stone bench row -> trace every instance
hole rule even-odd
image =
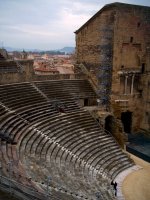
[[[36,121],[36,119],[42,119],[42,117],[47,116],[47,117],[51,117],[51,115],[55,113],[59,113],[55,107],[50,104],[46,103],[48,104],[37,104],[36,103],[35,108],[30,107],[30,109],[27,108],[27,110],[24,108],[26,110],[15,113],[16,112],[8,112],[2,117],[0,127],[2,131],[2,128],[4,133],[5,131],[7,135],[12,132],[14,133],[13,129],[21,128],[24,126],[24,122],[26,124],[33,121]],[[74,103],[70,102],[69,101],[70,105],[69,103],[65,109],[64,107],[64,111],[67,112],[71,112],[72,110],[79,109]]]
[[[35,147],[32,143],[32,150],[29,150],[31,148],[28,148],[28,150],[29,152],[27,153],[31,152],[35,152],[33,151],[37,152],[41,152],[40,151],[35,149],[39,148],[37,149],[43,149],[43,147],[40,147],[40,143],[38,141],[39,140],[42,141],[42,143],[45,147],[46,146],[45,143],[44,138],[45,140],[44,135],[42,139],[39,139],[40,138],[36,136],[36,133],[35,135],[33,131],[33,133],[34,137],[32,138],[31,136],[30,139],[27,141],[30,141],[31,144],[33,139],[34,142],[34,139],[36,144]],[[51,156],[50,151],[51,153],[54,152],[54,148],[53,150],[51,149],[50,148],[49,156],[50,154]],[[78,137],[76,142],[75,140],[75,145],[77,141],[77,144],[80,138],[77,136]],[[85,135],[85,139],[87,137],[88,140],[88,136],[86,132]],[[43,152],[45,153],[43,153],[41,154],[46,155],[46,152]],[[55,137],[55,139],[57,143],[57,139]],[[96,133],[96,135],[97,137],[98,133]],[[67,145],[67,149],[70,149],[68,147]],[[72,147],[72,143],[70,146]],[[37,141],[37,139],[34,138],[38,138],[38,139]],[[57,124],[56,126],[58,127]],[[61,128],[60,130],[62,131]],[[92,145],[92,140],[91,143]],[[53,130],[52,132],[54,132]],[[59,131],[59,128],[58,129]],[[82,142],[81,143],[82,145]],[[84,146],[84,143],[83,144]],[[62,145],[63,147],[63,144]]]
[[[31,140],[30,139],[30,141],[31,141]],[[25,141],[25,143],[26,143],[26,142]],[[21,146],[22,146],[22,145],[21,144]],[[39,146],[39,145],[38,144],[38,146]],[[24,151],[23,150],[23,152],[24,152]]]
[[[26,107],[22,110],[20,109],[18,113],[9,112],[2,117],[1,118],[1,128],[6,136],[13,136],[14,140],[18,142],[18,148],[20,157],[24,163],[25,155],[31,156],[35,161],[45,162],[47,166],[46,168],[52,173],[56,173],[59,178],[63,178],[66,183],[68,179],[73,183],[75,179],[78,183],[78,186],[84,185],[85,189],[81,188],[81,192],[86,193],[89,189],[89,195],[94,192],[94,188],[97,188],[97,182],[94,176],[98,174],[100,167],[104,167],[104,171],[114,177],[118,170],[118,168],[125,168],[129,163],[128,158],[121,152],[116,144],[112,141],[111,136],[105,134],[86,111],[80,110],[75,110],[69,113],[59,113],[51,104],[49,110],[44,104],[44,113],[39,105],[37,112],[30,107]],[[93,177],[94,185],[90,191],[90,184]],[[71,176],[64,177],[70,170]],[[77,175],[77,179],[73,178]],[[103,180],[102,176],[100,180]]]
[[[25,88],[20,87],[17,85],[16,87],[12,87],[10,86],[5,88],[5,84],[4,86],[0,86],[0,101],[10,108],[13,109],[14,109],[27,105],[34,105],[34,103],[41,102],[46,102],[45,96],[44,98],[39,92],[35,90],[36,89],[28,84],[24,84],[26,85]]]
[[[73,124],[71,124],[71,127],[73,127]],[[87,137],[87,134],[85,134],[85,137]],[[84,120],[87,121],[87,119]],[[53,130],[52,132],[54,132]],[[55,123],[54,124],[56,125]],[[91,144],[92,144],[92,141]],[[33,147],[33,144],[32,147]],[[41,149],[43,149],[41,148]],[[81,120],[81,119],[80,119]],[[79,122],[78,122],[79,123]],[[68,128],[68,127],[67,127]],[[61,130],[61,129],[60,130]],[[55,139],[56,139],[56,138]],[[79,138],[78,138],[79,139]],[[57,140],[56,141],[57,141]],[[78,141],[78,140],[77,140]],[[72,146],[72,145],[71,146]],[[34,148],[33,148],[34,149]]]
[[[53,91],[66,92],[74,96],[77,96],[83,94],[84,96],[95,97],[96,97],[96,95],[91,86],[87,80],[59,80],[57,81],[48,81],[38,82],[34,82],[37,87],[41,90],[47,95],[49,96],[54,93],[53,92]]]
[[[19,182],[22,186],[23,183],[24,190],[26,188],[24,187],[29,187],[29,191],[26,193],[32,194],[32,192],[35,196],[35,193],[39,195],[35,198],[43,199],[45,198],[44,195],[40,189],[36,187],[36,185],[32,180],[26,173],[19,159],[17,154],[16,147],[1,141],[0,142],[0,153],[1,171],[1,175],[5,176],[6,177],[11,178],[11,180],[15,180],[17,184],[18,185],[14,188],[17,190],[17,186],[19,186]],[[67,190],[66,193],[62,190],[59,191],[58,188],[53,188],[53,191],[51,191],[50,198],[54,200],[58,200],[61,197],[62,200],[65,200],[66,198],[69,200],[75,200],[74,196],[76,196],[81,197],[77,194],[70,194]],[[22,191],[22,192],[26,192],[24,191],[26,190]],[[86,198],[81,198],[84,199]],[[21,191],[21,187],[20,190]]]
[[[41,103],[45,104],[47,103],[47,99],[42,95],[39,92],[34,86],[29,83],[26,83],[22,84],[8,85],[0,86],[0,101],[10,108],[13,109],[17,110],[21,108],[19,107],[27,107],[32,105],[32,106],[37,103]],[[73,99],[72,96],[65,91],[64,92],[60,91],[54,90],[50,96],[49,97],[51,101],[51,99],[54,100],[59,99],[63,100],[67,105],[68,100],[72,100]],[[49,89],[50,91],[50,88]]]
[[[56,170],[58,170],[60,175],[60,173],[63,174],[64,174],[64,171],[61,171],[61,168],[60,170],[56,168],[60,168],[56,166],[58,166],[58,163],[54,162],[54,157],[51,161],[51,163],[50,167],[47,162],[46,166],[49,166],[51,170],[52,170],[51,173],[57,174]],[[37,158],[38,160],[39,156],[38,154],[35,155],[31,157],[36,158]],[[66,167],[66,163],[62,161],[64,164]],[[43,163],[43,160],[40,159],[42,163]],[[53,165],[52,167],[52,163],[54,163]],[[67,173],[69,172],[68,170]],[[84,184],[86,185],[85,182]],[[29,154],[28,153],[28,155],[29,155]],[[45,163],[45,162],[44,161],[44,163]]]
[[[27,176],[25,171],[20,161],[19,160],[18,154],[16,150],[16,146],[9,144],[4,141],[0,141],[0,144],[1,160],[2,169],[1,167],[2,176],[3,175],[7,177],[11,177],[10,178],[15,180],[27,186],[31,186],[30,187],[34,186],[30,180],[31,179]]]

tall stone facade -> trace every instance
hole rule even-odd
[[[136,132],[142,129],[150,130],[150,54],[150,7],[133,5],[120,3],[113,3],[105,6],[99,11],[80,28],[76,32],[76,58],[77,64],[84,64],[89,71],[97,80],[97,90],[101,103],[107,107],[120,109],[120,118],[124,126],[125,132]]]

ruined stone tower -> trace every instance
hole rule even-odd
[[[150,74],[150,7],[118,3],[114,3],[106,5],[91,18],[81,27],[76,32],[76,60],[78,64],[83,64],[91,75],[97,80],[97,91],[102,106],[111,107],[114,105],[121,110],[120,118],[124,126],[125,132],[134,132],[139,131],[142,129],[150,130],[150,78],[149,80]],[[77,66],[76,70],[79,70],[79,65]]]

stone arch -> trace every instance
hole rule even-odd
[[[111,133],[112,134],[114,134],[115,133],[116,125],[114,116],[110,115],[108,115],[105,119],[105,130]]]
[[[131,133],[132,129],[132,112],[128,110],[126,111],[121,113],[121,120],[124,128],[124,132],[129,133]]]

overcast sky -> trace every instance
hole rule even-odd
[[[65,46],[75,46],[75,38],[74,31],[84,24],[87,20],[99,10],[106,4],[111,3],[116,1],[108,0],[0,0],[0,47],[5,46],[15,47],[22,48],[27,48],[46,49],[44,50],[53,49],[57,49],[61,48]],[[136,4],[150,6],[150,0],[120,0],[120,2]]]

